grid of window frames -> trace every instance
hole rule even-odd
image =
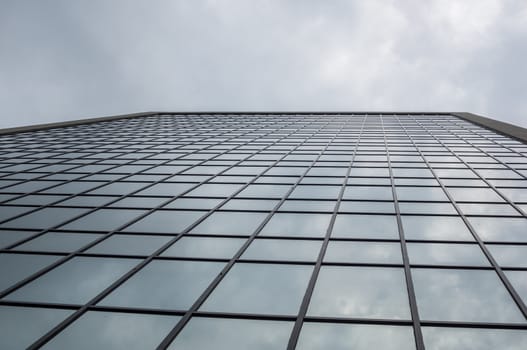
[[[156,114],[150,116],[0,136],[0,348],[87,349],[325,349],[524,349],[527,342],[527,145],[448,114],[327,114],[259,114],[241,115],[201,114]]]

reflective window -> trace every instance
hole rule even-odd
[[[34,342],[61,322],[74,311],[70,310],[41,308],[19,307],[0,305],[0,348],[5,349],[17,349],[28,348]]]
[[[505,202],[493,189],[489,188],[463,188],[457,187],[455,188],[448,188],[448,191],[451,195],[454,200],[460,202],[464,201],[477,202]]]
[[[508,218],[504,220],[500,218],[484,217],[469,217],[469,221],[473,226],[480,238],[486,241],[509,242],[527,242],[527,219],[521,218]]]
[[[270,200],[248,199],[231,199],[221,207],[221,209],[230,210],[258,210],[269,211],[273,209],[279,202],[278,200]]]
[[[527,245],[499,245],[487,244],[486,246],[498,264],[503,267],[523,267],[527,268]]]
[[[475,350],[493,350],[497,349],[518,350],[523,350],[527,341],[527,333],[523,330],[498,329],[480,328],[464,328],[432,327],[422,327],[422,331],[425,345],[427,350],[441,350],[452,349]]]
[[[339,208],[339,212],[346,212],[369,213],[380,213],[395,214],[395,208],[393,202],[379,202],[357,201],[341,201]]]
[[[224,200],[220,199],[216,199],[194,198],[179,198],[163,207],[165,208],[184,209],[199,209],[208,210],[212,209],[218,205]]]
[[[268,223],[264,227],[260,233],[260,235],[278,236],[295,236],[318,237],[324,237],[331,219],[331,214],[302,214],[282,213],[278,213],[273,215]]]
[[[207,218],[193,229],[192,228],[191,233],[202,234],[233,235],[251,235],[265,218],[268,215],[264,213],[236,212],[215,212]]]
[[[61,256],[51,255],[21,254],[10,254],[4,253],[0,255],[0,291],[5,289],[18,282],[26,278],[57,261],[61,258]]]
[[[38,232],[22,231],[18,231],[0,230],[0,248],[4,248],[29,237],[36,234]]]
[[[410,319],[410,312],[404,270],[399,268],[355,267],[331,266],[322,266],[315,287],[308,310],[308,316],[373,318],[388,319]]]
[[[329,241],[324,260],[328,262],[365,263],[394,264],[402,264],[401,247],[399,243],[366,242]]]
[[[327,186],[305,185],[298,185],[293,191],[288,198],[299,199],[337,199],[341,189],[341,186]]]
[[[449,201],[448,198],[444,192],[441,187],[396,187],[396,191],[398,200],[428,201]]]
[[[438,265],[450,265],[473,266],[490,266],[490,263],[484,255],[483,252],[477,244],[455,244],[433,243],[407,243],[408,254],[411,264]]]
[[[468,228],[464,223],[461,218],[457,217],[437,216],[402,216],[402,221],[406,239],[433,240],[473,241],[474,239]]]
[[[101,237],[103,235],[97,234],[65,233],[57,232],[49,232],[16,247],[16,250],[38,251],[61,252],[71,252],[76,250]]]
[[[264,350],[285,349],[287,345],[293,326],[293,322],[255,320],[249,319],[215,318],[211,318],[193,317],[168,348],[171,350],[199,350],[214,349],[218,350],[247,349]]]
[[[451,214],[455,215],[457,212],[452,204],[448,203],[441,203],[419,202],[400,202],[399,205],[400,212],[403,214]]]
[[[339,214],[336,218],[332,233],[333,238],[341,237],[348,238],[359,238],[382,239],[398,239],[399,237],[396,217],[391,215],[353,215]]]
[[[134,259],[75,257],[50,271],[28,284],[8,295],[5,299],[16,301],[22,301],[81,304],[85,303],[102,291],[135,266],[139,262]]]
[[[509,280],[516,291],[519,294],[525,304],[527,301],[527,271],[505,271],[506,276]]]
[[[319,323],[307,322],[303,324],[296,348],[298,350],[332,349],[333,350],[345,350],[349,349],[358,350],[383,349],[388,350],[415,349],[415,342],[412,328],[408,326],[397,326],[357,324]]]
[[[167,198],[145,197],[126,197],[116,202],[109,205],[112,207],[123,208],[154,208],[158,206],[167,201]]]
[[[180,233],[193,223],[199,218],[205,214],[205,212],[197,211],[168,211],[158,210],[160,211],[155,211],[124,229],[125,231],[134,232],[142,232],[147,233],[151,232],[158,233],[168,233],[175,234]]]
[[[310,212],[314,211],[333,212],[337,201],[327,201],[305,200],[285,200],[278,210],[283,211],[297,211]]]
[[[155,348],[175,325],[181,317],[175,316],[141,314],[106,312],[100,312],[88,311],[72,324],[65,329],[42,347],[44,349],[123,349],[123,350],[134,349],[138,350]]]
[[[148,235],[149,236],[139,235],[134,235],[114,234],[86,251],[89,253],[102,254],[136,255],[149,255],[153,253],[158,249],[169,241],[173,237]]]
[[[316,261],[319,254],[322,243],[320,240],[297,240],[275,239],[266,239],[260,238],[254,240],[241,257],[245,259],[268,260],[310,261]]]
[[[200,309],[206,311],[244,313],[274,314],[297,315],[308,283],[312,273],[312,267],[301,265],[288,265],[239,263],[234,265],[224,278],[204,303]]]
[[[68,224],[61,227],[62,229],[75,230],[109,231],[114,231],[140,215],[146,213],[146,211],[138,210],[99,209]]]
[[[496,215],[517,216],[521,215],[511,205],[507,204],[497,204],[475,203],[459,203],[458,206],[465,215],[490,215],[488,216]]]
[[[164,309],[178,309],[185,310],[189,308],[224,267],[223,263],[192,261],[158,261],[151,262],[125,282],[99,303],[99,305]]]
[[[243,187],[243,185],[233,184],[203,184],[186,194],[187,196],[208,197],[228,197],[232,195]]]
[[[345,190],[343,195],[343,199],[364,200],[393,200],[392,188],[384,186],[348,186]]]
[[[162,253],[162,256],[189,257],[215,258],[222,259],[231,259],[246,241],[246,239],[238,238],[224,238],[202,237],[183,237]]]
[[[18,228],[39,229],[48,229],[56,226],[81,214],[87,211],[87,209],[67,208],[44,208],[23,216],[0,225],[0,227]]]
[[[412,274],[420,318],[424,320],[451,321],[480,322],[525,322],[524,318],[508,292],[494,271],[486,270],[424,269],[412,269]]]
[[[238,194],[237,197],[263,198],[275,198],[279,199],[285,196],[286,193],[290,190],[291,186],[285,185],[269,185],[253,184],[255,185],[250,185]]]

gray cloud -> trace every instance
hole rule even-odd
[[[78,2],[53,0],[45,1],[4,1],[0,9],[0,127],[20,125],[149,110],[376,110],[468,111],[527,126],[527,44],[527,3],[517,0],[443,1],[339,1],[323,2],[294,0],[286,1],[249,1],[236,0],[131,2],[122,0]]]

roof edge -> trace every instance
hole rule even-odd
[[[450,114],[471,122],[478,125],[499,133],[518,140],[522,142],[527,143],[527,129],[516,125],[500,121],[490,118],[481,116],[476,114],[465,112],[454,112]]]
[[[157,112],[142,112],[126,114],[98,117],[86,118],[74,120],[48,123],[24,126],[0,129],[0,135],[11,134],[36,131],[73,126],[88,124],[107,121],[111,121],[121,119],[126,119],[147,116],[157,114]]]

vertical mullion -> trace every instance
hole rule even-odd
[[[397,223],[400,241],[402,257],[403,261],[408,295],[413,328],[416,345],[417,350],[425,350],[419,315],[415,293],[413,282],[411,275],[411,271],[405,236],[403,227],[394,178],[391,164],[390,155],[384,124],[383,115],[380,116],[382,126],[390,179],[390,181],[396,214]]]

